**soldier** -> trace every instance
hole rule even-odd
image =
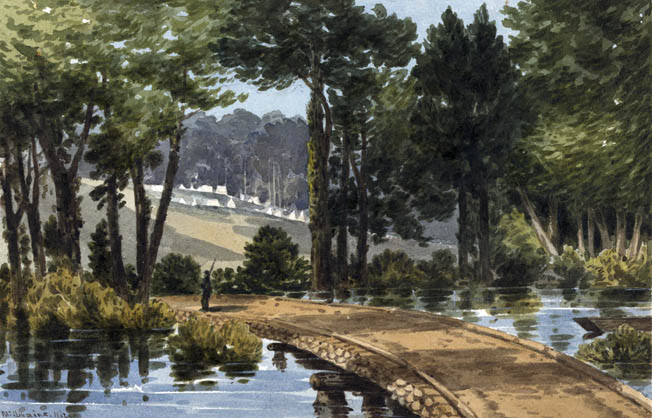
[[[208,311],[209,307],[209,300],[211,295],[212,289],[210,279],[210,271],[206,270],[205,269],[203,281],[201,286],[202,290],[202,296],[201,303],[203,311]]]

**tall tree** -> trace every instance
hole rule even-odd
[[[353,0],[337,1],[285,1],[261,3],[253,0],[246,0],[237,3],[232,9],[229,25],[213,48],[221,62],[228,67],[234,68],[239,79],[251,81],[261,89],[277,88],[284,89],[299,79],[311,90],[311,97],[307,112],[310,132],[308,173],[310,189],[310,226],[312,237],[311,258],[314,290],[331,288],[330,265],[331,230],[328,214],[328,163],[334,126],[331,106],[325,94],[326,87],[339,88],[339,83],[346,78],[351,70],[365,68],[370,65],[405,66],[414,53],[412,43],[416,36],[415,25],[409,20],[402,20],[393,15],[389,16],[381,5],[376,6],[373,14],[365,12],[363,7],[355,6]]]
[[[619,2],[575,3],[561,0],[553,2],[532,0],[519,3],[518,7],[505,7],[505,25],[518,32],[511,41],[511,49],[528,85],[529,101],[538,110],[540,126],[553,126],[556,131],[573,130],[575,135],[549,147],[548,162],[562,161],[574,170],[563,169],[565,187],[570,198],[584,208],[588,208],[589,234],[596,223],[603,247],[615,246],[621,255],[637,253],[640,231],[645,214],[649,214],[651,169],[649,115],[652,91],[647,81],[652,73],[650,28],[651,12],[649,4],[635,0]],[[625,250],[628,219],[635,219],[629,249]],[[608,221],[614,213],[615,223]]]
[[[468,276],[468,256],[474,237],[478,237],[480,257],[480,279],[485,282],[491,280],[489,236],[489,190],[499,175],[501,167],[519,132],[520,120],[516,90],[516,74],[501,36],[497,36],[495,23],[490,20],[484,4],[474,15],[474,21],[467,29],[450,7],[442,14],[442,22],[438,27],[430,26],[424,45],[425,51],[418,59],[412,75],[418,80],[417,91],[420,96],[413,122],[419,127],[415,138],[425,151],[422,155],[431,160],[425,166],[450,172],[457,191],[459,216],[458,249],[458,260],[461,276]],[[478,230],[473,232],[469,227],[469,199],[471,195],[479,201]]]
[[[149,109],[136,125],[131,125],[131,139],[135,144],[135,151],[131,156],[130,176],[133,183],[137,222],[137,269],[139,277],[138,297],[141,303],[147,303],[149,298],[153,268],[157,258],[178,165],[185,119],[199,110],[232,104],[236,98],[231,90],[222,90],[216,84],[227,80],[224,71],[207,52],[207,44],[216,36],[216,32],[222,23],[227,9],[222,2],[202,1],[174,1],[151,4],[124,1],[119,4],[129,12],[121,16],[126,26],[138,29],[137,35],[124,39],[125,47],[129,52],[125,65],[125,71],[130,81],[148,87],[135,98]],[[149,157],[160,140],[167,140],[170,144],[162,194],[150,233],[151,203],[144,190],[144,173],[151,161]]]

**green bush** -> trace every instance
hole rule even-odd
[[[456,262],[456,258],[452,251],[448,249],[444,249],[434,251],[430,260],[422,260],[417,263],[417,268],[421,270],[425,275],[425,286],[432,288],[451,288],[455,283],[457,273]]]
[[[652,360],[652,340],[649,333],[638,331],[628,325],[624,324],[618,327],[616,331],[609,334],[603,339],[598,339],[588,344],[581,344],[576,355],[580,360],[586,361],[613,372],[619,377],[630,378],[642,378],[649,379]]]
[[[186,256],[176,253],[171,253],[162,258],[155,266],[152,278],[152,293],[158,295],[191,294],[198,294],[200,289],[201,267],[191,256]]]
[[[68,270],[60,270],[36,281],[28,290],[26,297],[26,306],[30,330],[36,333],[47,332],[52,329],[64,328],[111,329],[142,329],[170,327],[174,322],[174,315],[168,306],[153,301],[146,315],[141,305],[131,306],[116,294],[114,290],[103,286],[98,282],[87,283],[82,281],[80,276],[71,274]]]
[[[178,326],[178,334],[168,337],[168,350],[171,357],[174,361],[215,364],[230,362],[256,363],[262,359],[262,341],[249,331],[249,327],[244,323],[236,321],[228,321],[220,328],[215,327],[209,320],[192,315],[188,320]]]
[[[376,288],[411,288],[420,287],[425,283],[427,278],[426,274],[415,265],[415,261],[402,251],[394,251],[387,249],[380,254],[374,256],[368,266],[368,276],[370,286]]]
[[[299,291],[307,289],[310,283],[310,265],[306,260],[299,256],[299,248],[282,228],[264,226],[259,229],[252,242],[245,244],[245,260],[242,268],[238,268],[235,272],[231,269],[217,270],[213,276],[217,283],[216,289],[221,293],[271,293],[277,291]]]
[[[652,287],[652,259],[647,255],[647,251],[642,251],[643,255],[639,258],[635,259],[624,259],[613,249],[608,249],[603,251],[596,257],[591,259],[586,263],[586,267],[590,274],[590,277],[582,283],[582,287],[613,287],[648,288]]]
[[[547,265],[547,257],[534,231],[525,219],[523,214],[514,209],[511,213],[503,215],[500,220],[493,238],[495,242],[492,264],[498,276],[495,285],[500,286],[528,286],[541,277]]]
[[[571,288],[575,287],[580,283],[590,279],[590,274],[587,270],[584,258],[575,250],[572,247],[565,245],[561,255],[553,258],[552,270],[556,275],[560,276],[562,280],[559,286],[563,288]]]
[[[98,281],[104,286],[110,286],[112,279],[112,262],[107,229],[108,227],[106,219],[102,219],[97,225],[95,231],[91,235],[91,241],[87,244],[90,252],[88,257],[89,261],[89,267],[91,270],[93,278]]]
[[[237,271],[232,268],[228,267],[224,269],[220,268],[216,269],[212,274],[212,287],[215,292],[225,294],[243,293],[239,287],[237,272],[238,274],[243,268],[239,266]]]
[[[160,301],[152,300],[147,307],[141,304],[136,304],[132,306],[128,306],[121,316],[121,325],[124,329],[145,330],[167,328],[173,326],[176,321],[174,311],[168,305]]]

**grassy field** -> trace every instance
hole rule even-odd
[[[310,234],[307,224],[274,217],[260,213],[223,208],[201,208],[172,203],[169,209],[165,231],[159,252],[159,259],[168,253],[175,252],[191,255],[207,269],[215,258],[217,267],[234,267],[242,263],[245,243],[252,239],[259,227],[269,225],[284,228],[299,245],[302,255],[309,258],[310,244]],[[436,249],[453,247],[450,236],[451,223],[438,223],[432,228],[441,232],[440,243],[436,242],[426,247],[421,247],[415,242],[392,238],[381,244],[370,248],[370,256],[388,248],[404,250],[415,258],[427,258]],[[88,243],[97,223],[106,215],[104,209],[98,211],[96,203],[87,196],[96,182],[84,178],[81,186],[83,227],[81,235],[83,260],[86,264],[88,259]],[[123,241],[123,247],[125,262],[135,264],[136,248],[133,194],[131,188],[124,191],[126,204],[121,211],[120,224]],[[51,189],[41,204],[44,223],[51,212],[54,200]],[[7,252],[6,245],[0,245],[0,259],[7,260]],[[352,251],[356,242],[351,238],[350,242]],[[158,202],[154,199],[154,206]]]

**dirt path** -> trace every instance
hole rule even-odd
[[[372,362],[365,368],[379,367],[390,368],[387,373],[368,371],[368,377],[394,393],[416,412],[428,417],[440,414],[485,417],[652,417],[652,402],[636,391],[589,366],[543,345],[448,317],[419,312],[338,304],[327,304],[261,296],[218,296],[211,300],[212,312],[202,314],[217,320],[235,318],[249,322],[254,329],[288,342],[304,346],[327,360],[337,358],[331,353],[341,349],[340,357],[347,349]],[[171,297],[163,299],[183,315],[199,309],[199,297]],[[420,409],[428,399],[423,392],[430,387],[452,407],[437,410]],[[342,367],[365,373],[364,362],[355,365],[341,358]],[[310,339],[316,336],[324,341],[316,343]],[[398,374],[406,378],[396,379],[393,375]],[[414,385],[413,391],[402,389]]]

